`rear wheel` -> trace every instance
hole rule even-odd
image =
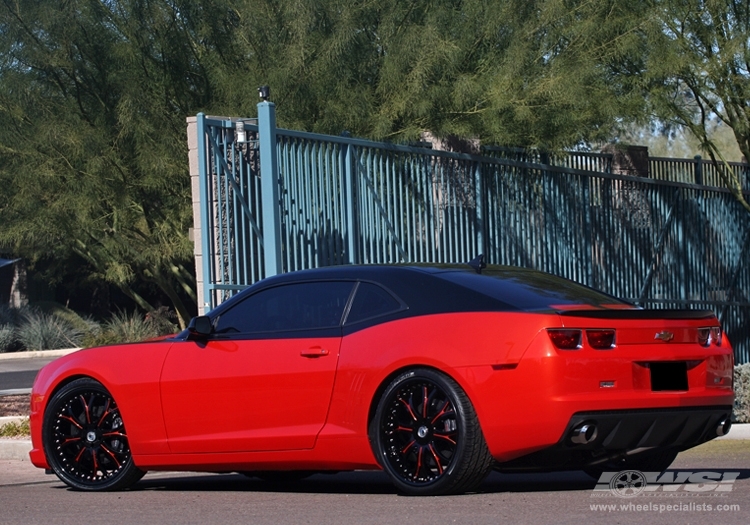
[[[45,412],[43,424],[43,444],[46,456],[53,471],[64,483],[76,489],[90,491],[103,491],[127,488],[139,480],[145,473],[135,466],[132,459],[127,433],[117,404],[103,385],[93,379],[83,378],[74,381],[65,386],[52,397]]]
[[[415,369],[399,375],[388,385],[379,401],[375,415],[370,425],[370,439],[376,458],[400,491],[412,495],[432,495],[467,492],[478,487],[492,469],[494,463],[483,436],[476,413],[466,394],[455,381],[443,374],[430,369]]]

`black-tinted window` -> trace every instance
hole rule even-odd
[[[598,307],[606,305],[626,305],[627,303],[603,293],[563,278],[537,271],[514,268],[510,269],[495,269],[489,268],[480,275],[469,271],[447,271],[435,274],[440,277],[491,297],[506,304],[511,308],[521,310],[535,310],[552,308],[567,305],[583,305]]]
[[[358,287],[349,313],[346,322],[347,325],[355,322],[386,314],[401,309],[401,304],[389,293],[381,287],[371,283],[361,282]]]
[[[220,315],[215,327],[215,333],[223,334],[257,332],[320,329],[335,327],[340,325],[343,312],[354,284],[350,282],[312,282],[278,286],[255,293]]]

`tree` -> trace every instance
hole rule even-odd
[[[210,8],[212,3],[132,0],[112,1],[87,0],[56,2],[41,0],[0,1],[0,186],[0,244],[32,260],[49,257],[65,260],[75,254],[85,260],[97,276],[116,285],[144,309],[153,309],[131,286],[136,279],[155,283],[173,303],[183,326],[190,313],[182,297],[194,298],[194,278],[188,268],[193,253],[187,236],[191,215],[184,118],[211,97],[199,38],[209,43],[220,31],[209,26],[210,19],[191,26],[187,14]]]
[[[694,136],[716,165],[726,185],[743,206],[750,212],[750,205],[743,196],[741,180],[727,164],[721,148],[711,133],[717,118],[732,130],[740,150],[746,159],[750,159],[750,3],[744,0],[654,0],[654,23],[648,35],[649,47],[645,67],[636,73],[641,79],[654,116],[665,121],[684,127]]]
[[[282,127],[337,134],[345,129],[357,136],[394,140],[414,140],[426,129],[437,135],[450,134],[479,137],[485,142],[555,148],[611,137],[613,129],[643,112],[644,104],[642,94],[618,89],[608,63],[635,52],[641,41],[636,29],[644,22],[638,15],[645,1],[535,0],[510,0],[503,2],[484,0],[381,0],[374,2],[351,2],[347,0],[246,0],[232,3],[237,20],[236,59],[227,61],[227,68],[217,72],[217,92],[212,111],[225,114],[254,114],[256,100],[253,96],[255,85],[270,84]]]

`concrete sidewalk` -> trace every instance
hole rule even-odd
[[[0,361],[20,359],[42,358],[63,356],[79,350],[82,348],[71,348],[69,349],[35,351],[22,351],[16,352],[0,353]]]

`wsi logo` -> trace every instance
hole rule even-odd
[[[636,470],[626,470],[618,472],[606,472],[602,473],[594,490],[594,494],[604,492],[623,498],[632,498],[642,494],[646,495],[669,494],[678,492],[695,493],[718,492],[732,492],[734,481],[739,477],[740,472],[689,471],[643,472]]]

